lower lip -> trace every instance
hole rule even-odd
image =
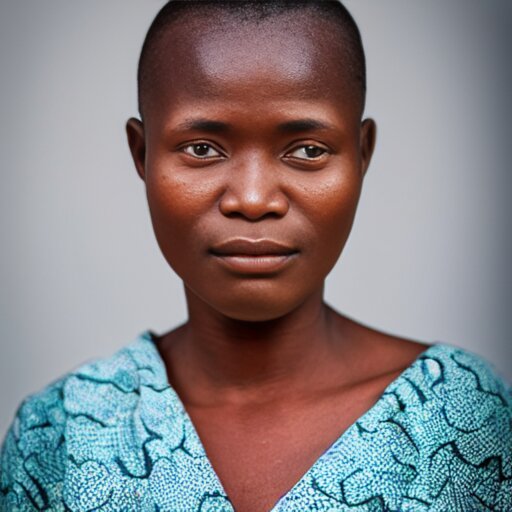
[[[256,256],[250,255],[213,255],[221,262],[230,269],[240,273],[251,274],[259,274],[279,271],[288,264],[296,257],[298,253],[294,253],[286,255],[260,255]]]

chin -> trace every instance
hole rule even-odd
[[[302,301],[278,300],[274,296],[274,300],[270,300],[266,297],[257,298],[254,295],[246,300],[240,298],[236,301],[231,300],[227,303],[219,304],[210,304],[216,311],[225,316],[234,320],[249,322],[263,322],[275,320],[285,316],[297,308]]]
[[[286,315],[290,311],[282,311],[258,310],[254,307],[250,309],[243,310],[239,308],[233,311],[218,311],[225,316],[234,320],[245,322],[263,322],[272,321],[282,317]]]

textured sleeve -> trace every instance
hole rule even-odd
[[[65,462],[64,426],[66,417],[63,406],[62,393],[64,379],[60,379],[36,394],[28,396],[19,406],[0,449],[0,512],[6,512],[50,510],[55,511],[64,510],[61,499]]]
[[[434,466],[440,484],[436,498],[428,511],[461,510],[512,512],[512,388],[499,374],[491,363],[469,351],[460,349],[453,352],[445,365],[445,372],[436,387],[437,391],[443,398],[444,404],[442,414],[446,426],[454,436],[441,441],[430,455],[431,462]]]

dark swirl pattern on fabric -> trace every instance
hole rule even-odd
[[[84,364],[24,400],[17,410],[0,452],[0,511],[52,511],[235,512],[210,462],[180,398],[169,385],[165,368],[150,331],[146,331],[112,356]],[[336,511],[374,512],[379,511],[421,512],[450,511],[512,511],[512,390],[484,359],[466,350],[444,343],[435,343],[424,352],[402,374],[389,385],[376,403],[340,436],[291,489],[276,503],[271,512]]]

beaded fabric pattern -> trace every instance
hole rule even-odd
[[[86,363],[28,397],[19,406],[0,451],[0,511],[50,511],[234,512],[233,507],[210,463],[195,429],[179,397],[169,385],[164,365],[150,331],[146,331],[112,356]],[[498,375],[489,363],[472,352],[444,343],[432,344],[396,379],[389,385],[376,403],[341,435],[292,488],[274,506],[271,512],[338,511],[415,511],[512,511],[512,389]]]

